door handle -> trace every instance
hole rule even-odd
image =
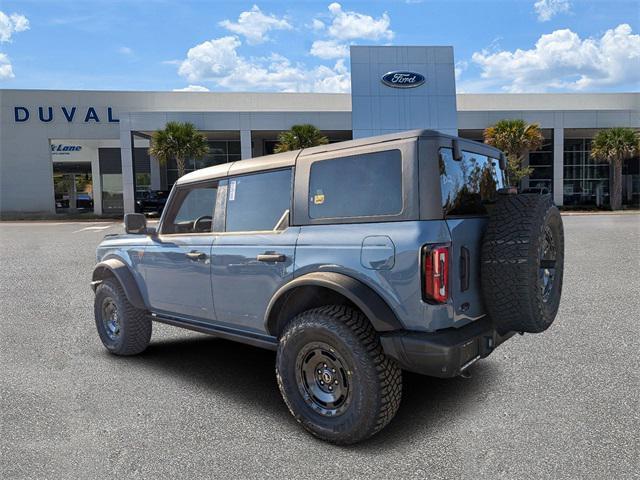
[[[256,259],[259,261],[264,262],[274,263],[279,262],[283,262],[286,260],[286,256],[284,254],[276,253],[269,253],[265,252],[265,253],[257,255]]]
[[[185,254],[189,259],[194,261],[203,260],[207,258],[207,254],[203,252],[196,251],[192,251]]]

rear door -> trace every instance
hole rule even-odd
[[[224,232],[216,237],[212,250],[212,280],[214,299],[218,321],[258,332],[264,332],[264,315],[269,302],[276,290],[293,278],[296,242],[300,228],[289,226],[292,197],[292,168],[234,176],[228,178]]]
[[[172,316],[203,320],[216,320],[210,279],[211,263],[210,255],[214,237],[212,227],[219,182],[212,181],[177,187],[161,225],[159,233],[145,250],[142,262],[148,301],[153,311]]]
[[[485,313],[481,296],[480,269],[481,241],[486,228],[488,212],[497,199],[497,190],[504,187],[504,177],[499,165],[498,159],[471,151],[462,150],[462,159],[454,160],[452,148],[443,147],[439,149],[441,193],[443,210],[452,240],[450,286],[456,314],[460,317],[478,318]]]

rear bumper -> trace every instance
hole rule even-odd
[[[465,326],[457,329],[452,328],[430,333],[408,331],[392,332],[380,335],[381,343],[385,353],[396,360],[403,369],[426,375],[438,377],[455,377],[478,360],[487,356],[499,345],[516,333],[512,332],[502,335],[498,334],[488,317],[484,317]]]

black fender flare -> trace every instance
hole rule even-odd
[[[280,332],[274,331],[274,315],[278,314],[283,302],[287,300],[287,294],[296,288],[304,286],[313,286],[327,288],[345,297],[364,313],[376,331],[381,332],[400,330],[404,328],[388,304],[371,288],[359,280],[344,274],[335,272],[313,272],[296,278],[283,286],[274,294],[268,305],[265,313],[264,324],[265,329],[270,335],[278,336]]]
[[[130,303],[138,309],[147,309],[137,283],[127,264],[118,258],[109,258],[97,264],[94,268],[92,276],[92,287],[95,291],[100,282],[111,275],[117,279],[122,287]]]

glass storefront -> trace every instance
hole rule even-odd
[[[213,140],[208,142],[209,146],[209,152],[204,158],[199,160],[191,159],[186,162],[185,174],[198,169],[225,163],[236,161],[241,159],[240,140]],[[170,189],[177,179],[178,175],[177,166],[175,160],[168,161],[166,171],[168,188]]]
[[[609,204],[609,164],[591,157],[591,138],[577,138],[571,139],[565,138],[564,143],[564,206],[579,205],[590,205],[601,207]]]
[[[102,208],[105,215],[122,213],[123,209],[123,193],[122,174],[110,173],[112,174],[101,174],[102,192]]]
[[[99,160],[101,177],[102,201],[102,209],[104,215],[113,215],[120,214],[124,211],[123,202],[123,185],[120,148],[99,148]]]
[[[623,205],[627,205],[637,209],[640,205],[640,156],[624,162],[622,172],[623,177],[622,200]]]
[[[540,149],[529,153],[529,165],[533,170],[529,178],[529,188],[544,188],[551,194],[553,190],[553,159],[554,155],[553,148],[553,131],[545,132],[545,137],[544,142]]]
[[[93,191],[91,170],[91,166],[90,162],[53,162],[53,176],[55,205],[56,213],[75,213],[92,212],[94,207],[93,202]]]

